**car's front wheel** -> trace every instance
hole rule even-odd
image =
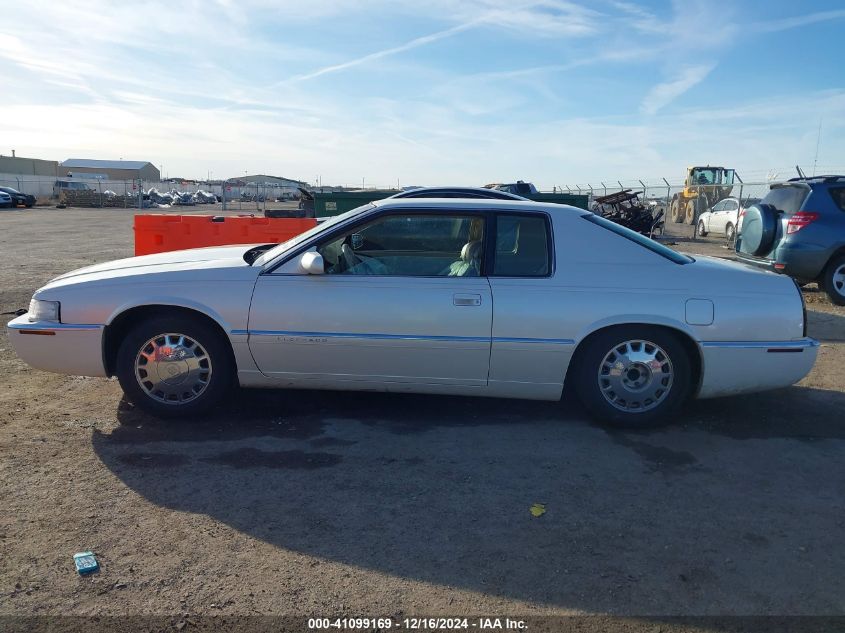
[[[579,397],[592,416],[601,421],[623,428],[642,428],[666,422],[668,416],[682,404],[689,394],[691,365],[688,355],[678,337],[666,329],[649,326],[620,326],[601,332],[585,342],[585,348],[577,355],[576,382]]]
[[[134,404],[152,414],[163,417],[191,416],[202,412],[221,400],[232,384],[233,368],[228,344],[215,328],[199,319],[178,315],[161,317],[140,322],[127,333],[118,350],[116,368],[116,374],[126,396]]]
[[[698,235],[702,237],[706,237],[707,233],[704,221],[700,219],[698,226]]]
[[[841,255],[832,259],[825,270],[823,282],[824,288],[828,296],[833,303],[837,305],[845,305],[845,255]]]

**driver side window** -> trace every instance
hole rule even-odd
[[[469,215],[433,214],[394,214],[382,217],[323,243],[317,248],[324,260],[326,274],[357,275],[430,276],[480,276],[485,218]]]

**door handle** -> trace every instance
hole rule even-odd
[[[477,306],[481,305],[482,300],[480,294],[453,294],[453,304],[456,306]]]

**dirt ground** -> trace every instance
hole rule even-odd
[[[277,614],[311,616],[621,614],[633,616],[688,615],[845,614],[845,314],[811,286],[807,291],[811,335],[823,341],[816,369],[799,385],[772,393],[691,403],[670,427],[646,432],[614,432],[591,424],[576,403],[545,403],[424,396],[240,391],[219,411],[200,422],[159,422],[123,403],[117,381],[59,376],[30,369],[13,355],[4,329],[0,349],[0,615],[87,614]],[[26,307],[34,290],[54,276],[74,268],[132,254],[131,210],[37,210],[0,212],[0,313]],[[84,579],[74,572],[72,555],[86,549],[97,553],[102,571]],[[729,256],[716,240],[676,245],[683,250]],[[528,510],[534,502],[545,503],[546,513],[537,519]]]

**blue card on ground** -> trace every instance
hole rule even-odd
[[[99,564],[93,552],[88,551],[75,554],[73,558],[77,570],[80,575],[91,573],[99,570]]]

